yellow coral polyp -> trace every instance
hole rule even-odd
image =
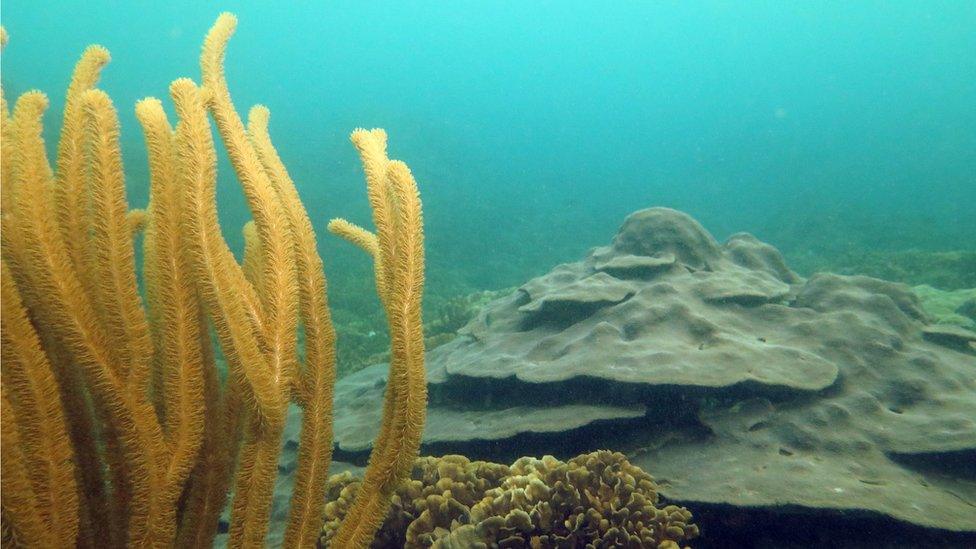
[[[264,545],[285,419],[290,402],[303,407],[299,457],[284,546],[312,546],[322,528],[325,486],[332,452],[332,396],[335,379],[335,335],[326,298],[326,283],[311,221],[269,135],[269,110],[253,107],[246,128],[230,98],[222,63],[237,19],[222,13],[206,38],[201,59],[202,85],[180,78],[169,87],[178,122],[172,126],[159,100],[150,97],[135,105],[150,160],[150,199],[146,209],[130,209],[126,201],[118,118],[110,97],[94,87],[110,53],[99,46],[88,47],[78,62],[68,90],[55,170],[46,157],[41,121],[48,99],[38,91],[20,96],[11,115],[2,100],[2,216],[2,410],[4,546],[210,547],[230,489],[234,485],[229,545],[238,548]],[[386,134],[380,130],[357,130],[352,137],[363,159],[377,234],[336,222],[362,238],[376,262],[377,290],[386,307],[391,333],[391,380],[383,426],[365,483],[334,547],[366,547],[390,506],[392,491],[407,474],[418,450],[426,406],[420,305],[424,276],[422,215],[416,184],[405,164],[386,158]],[[210,116],[226,149],[254,219],[245,228],[245,265],[238,264],[222,236],[216,215],[216,158]],[[211,343],[211,325],[229,366],[227,381],[221,384]],[[143,296],[138,291],[133,237],[143,232]],[[306,335],[304,360],[299,359],[296,336],[300,326]]]

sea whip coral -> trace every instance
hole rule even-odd
[[[145,210],[127,209],[117,113],[107,93],[93,88],[110,55],[97,45],[84,52],[68,90],[56,171],[50,168],[41,135],[46,96],[31,91],[19,98],[12,116],[2,104],[2,409],[4,543],[49,546],[210,547],[232,482],[234,490],[229,544],[235,547],[263,546],[287,407],[292,401],[304,408],[297,472],[284,546],[309,547],[319,534],[332,446],[332,394],[335,377],[335,336],[326,299],[326,283],[310,220],[268,134],[269,110],[253,107],[246,129],[231,100],[223,72],[223,57],[237,20],[222,13],[206,38],[201,59],[203,85],[181,78],[169,87],[179,121],[173,129],[158,99],[148,98],[135,106],[147,145],[151,177],[150,202]],[[346,238],[353,232],[372,244],[378,291],[388,314],[391,337],[391,379],[382,428],[362,493],[336,547],[368,545],[389,507],[392,491],[417,455],[426,407],[420,306],[424,276],[422,216],[416,184],[405,164],[387,159],[384,132],[357,130],[352,136],[365,168],[377,234],[337,220],[332,229]],[[215,194],[217,157],[207,113],[212,114],[252,213],[243,265],[238,264],[220,233]],[[210,339],[211,325],[228,364],[227,382],[221,384]],[[136,282],[134,236],[143,230],[143,299]],[[305,333],[304,361],[298,359],[297,329]]]

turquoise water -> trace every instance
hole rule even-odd
[[[241,20],[226,61],[231,89],[240,110],[260,101],[272,110],[272,135],[316,222],[337,306],[355,308],[368,265],[362,257],[323,232],[326,220],[339,215],[367,223],[368,213],[358,160],[346,136],[356,126],[387,128],[393,155],[409,162],[421,185],[427,222],[430,292],[447,294],[513,285],[607,241],[627,212],[658,204],[688,211],[719,237],[745,229],[798,257],[813,249],[976,249],[976,2],[757,2],[735,3],[429,2],[359,3],[46,2],[7,0],[1,18],[12,39],[3,56],[3,80],[9,97],[34,87],[47,91],[53,102],[47,121],[52,147],[63,95],[74,62],[87,44],[100,42],[114,54],[101,82],[121,111],[131,205],[142,206],[146,197],[145,152],[131,106],[141,97],[164,95],[170,81],[181,76],[199,77],[198,56],[202,38],[220,10],[234,11]],[[225,163],[221,213],[228,239],[239,246],[238,228],[248,217]]]
[[[236,13],[240,23],[225,60],[230,90],[242,115],[256,102],[272,109],[271,135],[314,221],[330,287],[339,352],[333,472],[365,464],[384,406],[389,343],[368,257],[324,229],[334,216],[370,226],[365,182],[348,134],[356,127],[386,128],[392,156],[409,163],[421,187],[426,225],[425,357],[430,395],[422,455],[456,454],[508,463],[523,455],[560,457],[609,447],[656,476],[665,502],[688,506],[703,531],[695,547],[975,547],[976,419],[976,158],[976,5],[975,1],[743,2],[142,2],[5,0],[0,17],[12,40],[2,55],[2,82],[7,100],[36,87],[51,97],[45,136],[53,159],[65,91],[75,62],[88,44],[104,44],[114,55],[100,82],[120,111],[130,207],[145,207],[148,191],[148,159],[132,106],[147,95],[165,99],[170,82],[186,75],[198,81],[201,41],[221,10]],[[38,332],[54,366],[75,444],[94,440],[105,463],[126,431],[87,423],[88,405],[68,395],[75,362],[130,377],[139,388],[134,328],[129,348],[83,360],[46,312],[44,277],[19,275],[28,308],[22,326]],[[287,497],[295,486],[300,414],[293,406],[286,428],[267,544],[281,543]],[[220,144],[219,212],[225,236],[237,254],[243,247],[240,229],[251,216]],[[206,432],[232,431],[221,417],[238,401],[206,402]],[[169,374],[154,360],[153,400],[175,376],[191,401],[190,373]],[[279,349],[248,323],[259,351],[284,368]],[[78,395],[97,397],[103,374],[86,372]],[[37,375],[27,399],[11,390],[15,413],[31,404],[44,379]],[[173,439],[170,402],[156,407],[162,431]],[[615,245],[587,255],[587,249],[607,244],[627,215],[636,210]],[[12,369],[35,350],[21,337]],[[915,288],[869,278],[814,274],[818,270],[876,276]],[[137,470],[152,472],[155,448],[147,448]],[[4,350],[4,414],[12,384]],[[157,354],[169,348],[167,331],[154,333]],[[627,515],[614,503],[599,504],[615,521]],[[115,475],[107,485],[124,499],[129,489]],[[6,432],[24,436],[34,413]],[[228,525],[223,519],[215,547],[226,546]],[[451,528],[472,518],[470,501]],[[28,480],[47,491],[44,470]],[[254,483],[255,474],[239,467],[241,483]],[[781,250],[797,277],[763,241]],[[186,520],[189,491],[176,503]],[[413,390],[397,406],[422,402]],[[137,391],[130,406],[151,402]],[[83,343],[98,347],[97,328]]]

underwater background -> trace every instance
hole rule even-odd
[[[1,20],[13,39],[3,55],[3,81],[10,98],[35,87],[49,93],[48,145],[53,151],[70,70],[87,44],[100,43],[113,53],[99,85],[111,95],[120,111],[130,206],[141,207],[147,202],[148,174],[144,143],[131,107],[140,98],[163,93],[175,77],[198,79],[199,42],[219,11],[235,11],[241,22],[226,63],[230,88],[242,110],[261,102],[272,110],[271,134],[316,225],[340,335],[341,370],[348,371],[386,347],[385,326],[372,286],[371,266],[363,254],[325,232],[326,221],[341,214],[360,224],[370,224],[360,164],[347,135],[356,127],[383,127],[389,132],[391,156],[408,161],[418,180],[424,202],[428,251],[428,320],[442,320],[447,332],[463,324],[468,293],[511,287],[606,242],[629,212],[654,205],[687,211],[720,239],[744,230],[781,249],[790,265],[804,276],[819,270],[867,274],[949,290],[976,287],[976,5],[972,2],[494,2],[43,2],[6,0]],[[250,216],[225,157],[221,159],[220,214],[227,239],[237,252],[243,247],[239,229]]]

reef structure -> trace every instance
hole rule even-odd
[[[421,451],[505,462],[527,453],[562,458],[611,447],[656,476],[662,496],[693,509],[705,535],[748,510],[764,514],[770,525],[789,524],[788,516],[872,519],[923,536],[942,531],[956,543],[976,536],[976,335],[963,327],[932,324],[910,286],[867,277],[821,273],[805,279],[792,271],[776,248],[742,232],[720,244],[692,217],[669,208],[650,208],[629,215],[610,244],[593,249],[581,261],[560,265],[485,306],[453,339],[428,354],[429,410]],[[337,382],[336,407],[356,413],[341,414],[336,424],[337,459],[361,463],[379,417],[370,411],[384,386],[383,365],[360,371]],[[700,509],[714,509],[712,527]]]
[[[102,46],[89,47],[78,62],[67,95],[55,169],[48,161],[42,136],[42,117],[48,98],[34,90],[19,97],[12,113],[2,104],[2,477],[3,546],[58,547],[211,547],[232,485],[229,547],[261,547],[265,542],[289,402],[302,409],[295,474],[283,546],[306,547],[315,544],[323,522],[324,492],[331,459],[335,339],[326,298],[326,284],[312,226],[292,181],[270,140],[266,107],[252,107],[246,128],[231,99],[223,69],[226,46],[237,25],[234,16],[222,13],[207,35],[201,57],[202,85],[180,78],[169,87],[178,120],[173,128],[159,100],[149,97],[135,106],[149,153],[151,183],[147,209],[128,210],[116,110],[107,93],[94,87],[110,56]],[[408,474],[417,453],[426,405],[420,308],[424,277],[423,227],[417,186],[405,163],[388,159],[383,130],[356,130],[351,136],[363,162],[376,233],[340,220],[333,223],[333,231],[365,247],[374,258],[377,288],[387,310],[391,341],[391,383],[383,410],[384,424],[358,497],[336,535],[334,547],[364,547],[370,543],[390,504],[393,487]],[[208,114],[212,115],[251,211],[242,265],[237,263],[217,224],[216,155]],[[143,297],[137,288],[135,236],[143,231]],[[211,326],[229,369],[224,382],[211,343]],[[305,354],[300,360],[296,340],[299,328],[305,332]]]
[[[658,507],[657,487],[649,474],[630,464],[622,454],[608,451],[595,451],[563,462],[551,456],[541,458],[521,457],[510,466],[480,461],[473,462],[462,456],[425,457],[416,460],[410,479],[397,489],[393,507],[371,547],[375,549],[394,548],[479,548],[612,547],[678,549],[681,542],[695,538],[699,534],[687,509],[672,505]],[[330,478],[328,485],[329,501],[320,546],[327,547],[350,501],[355,499],[361,481],[347,472]]]

